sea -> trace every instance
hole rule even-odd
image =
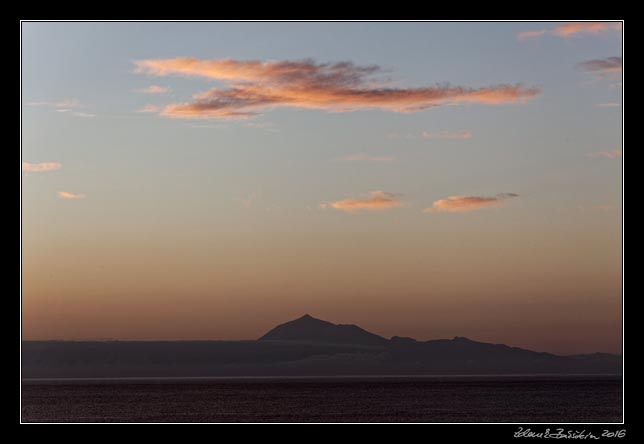
[[[390,423],[394,422],[439,423],[621,423],[623,416],[622,376],[568,375],[499,376],[415,376],[395,377],[377,376],[277,378],[161,378],[85,379],[39,379],[23,380],[21,390],[21,422],[74,423],[115,422],[120,423],[266,423]]]

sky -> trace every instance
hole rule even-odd
[[[460,336],[555,353],[622,352],[622,32],[620,23],[470,22],[152,22],[144,23],[22,22],[22,339],[255,339],[279,323],[307,314],[336,323],[353,323],[382,336],[408,336],[423,340]]]

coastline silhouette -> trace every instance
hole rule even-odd
[[[235,341],[24,341],[22,349],[22,378],[198,377],[217,376],[330,376],[353,375],[455,375],[560,374],[622,374],[622,356],[604,353],[563,355],[528,350],[501,344],[484,343],[461,337],[423,341],[397,336],[387,339],[353,325],[340,325],[315,318],[307,314],[297,319],[278,325],[257,340]]]

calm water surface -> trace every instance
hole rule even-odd
[[[577,376],[573,377],[517,376],[513,377],[413,377],[289,378],[224,379],[219,378],[103,380],[24,380],[22,386],[22,422],[519,422],[622,422],[622,382],[620,377]]]

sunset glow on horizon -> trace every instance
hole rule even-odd
[[[382,336],[407,336],[422,340],[459,337],[563,354],[599,352],[622,353],[622,24],[616,22],[380,23],[162,22],[24,22],[22,26],[22,339],[94,340],[99,339],[255,339],[278,324],[307,314],[336,323],[355,324]]]

